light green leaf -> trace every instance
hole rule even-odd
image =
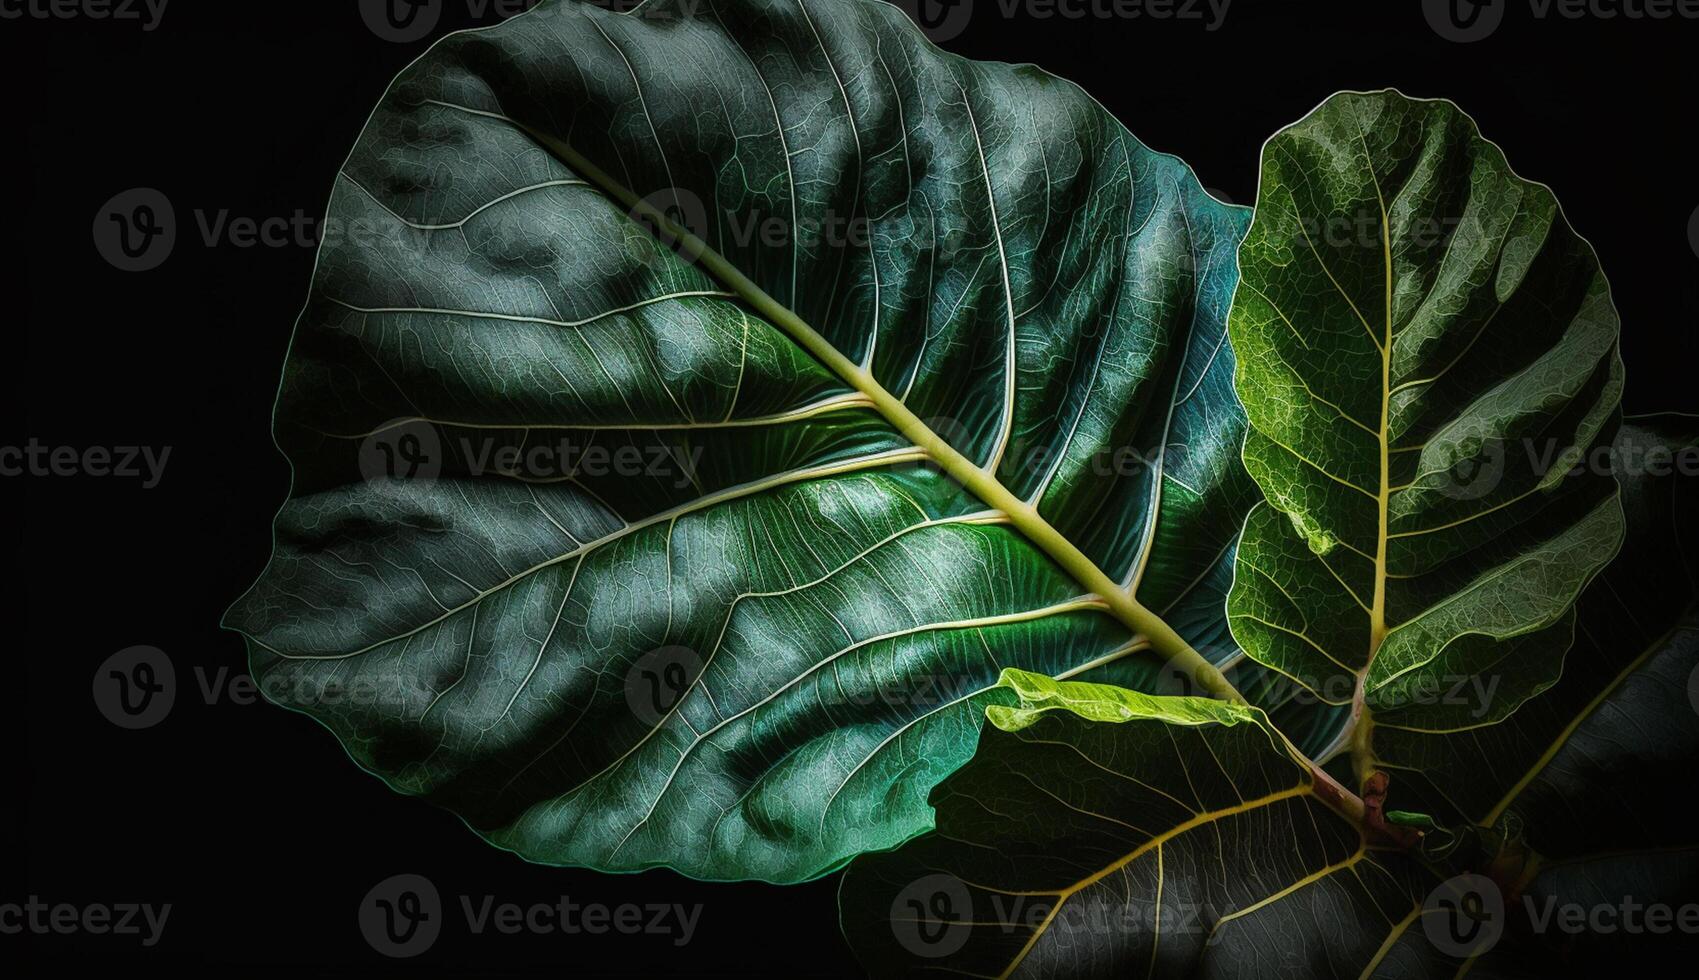
[[[325,723],[359,763],[396,788],[450,808],[485,837],[532,860],[627,871],[664,864],[702,878],[806,879],[930,828],[929,788],[970,756],[989,694],[1003,667],[1147,683],[1183,640],[1224,661],[1222,602],[1251,485],[1237,457],[1243,430],[1224,325],[1246,213],[1209,198],[1183,163],[1145,148],[1080,90],[1032,68],[970,62],[934,49],[896,7],[867,0],[651,0],[632,15],[552,1],[493,29],[446,38],[394,82],[337,179],[329,218],[354,233],[325,244],[284,374],[274,427],[295,472],[271,565],[227,621],[249,637],[253,672],[274,698]]]
[[[1271,731],[1264,713],[1243,705],[1200,697],[1156,696],[1111,685],[1079,682],[1060,682],[1048,676],[1015,669],[1005,669],[998,686],[1011,690],[1019,699],[1018,706],[993,705],[986,708],[986,718],[999,729],[1013,733],[1028,727],[1048,713],[1063,710],[1090,721],[1117,722],[1136,719],[1161,721],[1173,725],[1232,724],[1251,722]]]
[[[1454,104],[1382,93],[1337,95],[1266,144],[1255,219],[1240,253],[1244,274],[1229,321],[1240,362],[1236,385],[1250,420],[1243,458],[1267,499],[1247,519],[1228,607],[1233,633],[1250,657],[1300,682],[1329,704],[1349,705],[1356,719],[1346,735],[1360,780],[1375,770],[1373,726],[1381,715],[1416,728],[1498,720],[1554,682],[1572,631],[1570,609],[1578,593],[1619,547],[1623,520],[1610,474],[1573,469],[1585,451],[1609,441],[1622,386],[1615,311],[1592,249],[1568,227],[1549,189],[1522,179]],[[1466,720],[1433,697],[1488,674],[1501,679],[1488,709]]]

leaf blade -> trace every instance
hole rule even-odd
[[[803,880],[930,827],[925,791],[971,752],[985,696],[1005,665],[1067,673],[1121,667],[1143,649],[1104,605],[1136,603],[1125,588],[1095,599],[1030,539],[1042,526],[1118,583],[1158,566],[1144,587],[1167,604],[1186,603],[1231,552],[1234,499],[1249,488],[1231,453],[1240,426],[1223,323],[1245,213],[1210,200],[1180,162],[1145,149],[1081,92],[1030,71],[962,62],[932,49],[895,9],[857,0],[714,3],[699,18],[655,0],[674,23],[559,2],[439,45],[392,86],[339,178],[331,213],[381,233],[326,246],[286,370],[275,427],[296,474],[271,567],[227,621],[248,635],[255,677],[335,731],[362,767],[453,810],[484,836],[533,860],[627,870],[666,864],[698,877]],[[674,252],[540,137],[556,140],[644,200],[704,208],[692,232],[825,345],[811,348],[753,293]],[[394,434],[434,443],[429,481],[364,480],[358,442],[404,456]],[[1033,512],[995,513],[937,470],[942,448],[997,472],[980,486],[1014,486]],[[1099,474],[1099,455],[1119,445],[1165,463]],[[366,689],[365,704],[328,703],[289,692],[341,685]],[[878,391],[949,438],[928,448]],[[866,221],[867,237],[806,235],[834,218]],[[562,453],[529,463],[538,446],[605,451],[600,467]],[[607,462],[635,452],[646,465],[633,475]],[[1189,636],[1219,631],[1218,616],[1186,624]],[[1194,493],[1156,491],[1182,478]]]
[[[1466,677],[1482,664],[1510,662],[1498,645],[1558,625],[1584,587],[1620,546],[1622,518],[1608,474],[1567,474],[1583,451],[1608,438],[1622,387],[1616,317],[1592,249],[1564,223],[1550,190],[1514,175],[1500,151],[1454,105],[1386,92],[1339,94],[1266,144],[1256,218],[1241,250],[1243,280],[1228,322],[1241,361],[1236,385],[1250,420],[1244,461],[1266,496],[1247,521],[1228,610],[1235,637],[1251,657],[1307,687],[1325,703],[1350,707],[1355,776],[1365,782],[1376,767],[1371,728],[1376,711],[1396,709],[1411,684],[1441,685],[1446,667]],[[1551,680],[1553,665],[1537,664],[1518,686],[1524,699]]]

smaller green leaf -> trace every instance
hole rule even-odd
[[[1266,499],[1247,519],[1227,606],[1233,635],[1249,656],[1353,713],[1348,742],[1356,777],[1365,781],[1380,762],[1372,734],[1381,721],[1422,730],[1465,730],[1498,722],[1557,681],[1572,636],[1574,600],[1619,548],[1624,522],[1611,475],[1574,466],[1593,447],[1609,445],[1622,389],[1617,316],[1594,250],[1567,224],[1550,189],[1516,175],[1503,154],[1455,104],[1383,92],[1338,94],[1265,145],[1255,218],[1240,251],[1242,278],[1228,321],[1239,362],[1236,385],[1249,417],[1244,460]],[[1484,698],[1451,697],[1490,674],[1500,680]]]

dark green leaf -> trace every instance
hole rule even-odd
[[[1116,664],[1123,683],[1151,679],[1158,663],[1128,624],[1167,622],[1221,659],[1221,603],[1250,486],[1236,455],[1243,430],[1224,325],[1246,213],[1212,200],[1180,161],[1149,151],[1078,89],[1031,68],[969,62],[934,49],[894,6],[863,0],[652,0],[630,16],[554,1],[493,29],[446,38],[392,85],[337,179],[329,219],[352,232],[325,245],[283,377],[275,433],[296,474],[269,569],[228,620],[250,638],[253,671],[275,699],[313,715],[389,785],[449,807],[484,836],[533,860],[625,871],[665,864],[699,877],[801,880],[930,828],[927,790],[972,753],[987,692],[1005,665],[1065,675]]]
[[[1435,878],[1402,855],[1368,850],[1359,832],[1318,799],[1309,769],[1259,710],[1193,698],[1155,698],[1101,685],[1062,683],[1011,671],[1005,682],[1022,698],[1018,707],[991,709],[978,754],[934,791],[938,829],[892,853],[863,855],[850,866],[841,893],[844,931],[870,973],[1053,977],[1195,976],[1301,977],[1356,974],[1439,962],[1435,952],[1405,936]]]

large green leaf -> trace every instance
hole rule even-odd
[[[1608,444],[1622,387],[1615,311],[1593,251],[1566,223],[1549,189],[1519,178],[1456,105],[1383,93],[1337,95],[1266,145],[1255,218],[1240,253],[1243,275],[1228,326],[1240,360],[1236,385],[1250,420],[1243,458],[1267,499],[1247,519],[1228,608],[1233,632],[1248,654],[1354,714],[1349,739],[1359,780],[1375,770],[1374,723],[1437,729],[1499,720],[1555,681],[1573,632],[1572,603],[1619,546],[1623,520],[1609,473],[1575,465],[1589,449]],[[1434,695],[1490,675],[1501,681],[1484,705],[1449,704]]]
[[[971,755],[988,691],[1004,666],[1144,683],[1184,638],[1216,660],[1231,657],[1221,611],[1240,520],[1254,492],[1237,457],[1243,430],[1224,325],[1246,213],[1210,199],[1183,163],[1145,148],[1080,90],[1030,67],[970,62],[933,49],[895,7],[867,0],[652,0],[633,15],[551,2],[491,30],[448,37],[404,73],[384,97],[335,183],[330,220],[367,232],[326,242],[285,369],[274,427],[295,472],[269,568],[228,619],[249,638],[253,671],[274,698],[325,723],[358,762],[398,790],[446,805],[492,841],[537,861],[628,870],[663,864],[706,878],[804,879],[930,828],[929,788]]]

